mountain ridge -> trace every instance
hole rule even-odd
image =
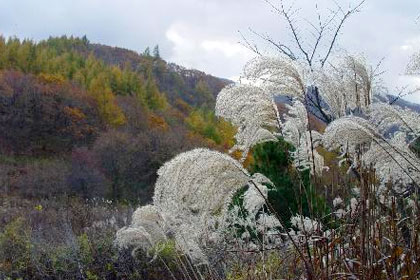
[[[160,56],[156,57],[146,53],[141,54],[135,51],[124,48],[96,43],[91,43],[86,37],[80,38],[76,38],[63,36],[61,37],[50,37],[48,40],[42,41],[38,44],[47,45],[56,48],[60,51],[75,51],[85,57],[87,57],[92,54],[96,58],[111,66],[117,66],[122,69],[127,67],[139,74],[145,74],[151,66],[153,74],[160,91],[164,92],[171,103],[174,104],[178,98],[193,106],[198,106],[207,105],[208,108],[212,108],[215,103],[215,99],[217,95],[223,87],[233,82],[227,79],[214,76],[197,69],[189,69],[183,66],[164,60]]]

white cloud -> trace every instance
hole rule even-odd
[[[241,45],[236,42],[237,43],[234,43],[227,41],[210,40],[206,40],[201,43],[201,47],[206,51],[211,52],[217,52],[222,53],[225,57],[230,58],[234,57],[235,56],[250,57],[251,55],[249,51]]]
[[[244,64],[253,57],[253,53],[238,43],[234,38],[226,36],[226,37],[209,38],[207,34],[203,34],[199,28],[195,28],[183,23],[179,22],[171,25],[166,33],[166,37],[172,44],[171,53],[172,55],[167,59],[190,68],[195,68],[208,71],[214,75],[224,77],[230,77],[239,74]]]

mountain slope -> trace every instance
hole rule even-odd
[[[388,94],[386,95],[380,95],[376,96],[376,100],[383,102],[389,103],[391,102],[397,106],[410,109],[418,113],[420,113],[420,104],[413,103],[397,97],[393,95]]]
[[[180,152],[198,147],[206,147],[219,150],[228,150],[233,144],[234,129],[230,124],[215,117],[213,111],[216,94],[230,81],[211,76],[196,70],[189,70],[167,62],[156,56],[138,54],[128,50],[93,44],[85,38],[53,38],[37,43],[30,40],[6,39],[0,36],[0,132],[0,172],[0,182],[7,182],[5,187],[10,195],[35,198],[69,195],[86,198],[99,197],[136,203],[149,201],[151,197],[157,169],[165,162]]]
[[[60,38],[51,38],[41,43],[55,48],[62,51],[75,51],[87,58],[91,53],[96,58],[104,62],[108,65],[114,65],[123,68],[127,67],[139,74],[145,75],[147,71],[151,68],[155,79],[160,91],[164,92],[171,104],[175,104],[178,98],[193,106],[200,106],[213,107],[217,95],[223,87],[233,82],[232,81],[212,76],[198,70],[190,69],[171,63],[166,62],[162,58],[144,54],[139,54],[134,51],[116,47],[112,47],[100,44],[93,44],[85,37],[81,39],[75,38],[68,38],[64,36]]]

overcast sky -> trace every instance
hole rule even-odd
[[[246,31],[250,27],[257,31],[269,33],[277,40],[288,42],[290,37],[286,32],[286,25],[263,0],[0,0],[0,33],[7,37],[16,35],[20,38],[28,38],[36,40],[44,39],[50,36],[69,35],[82,36],[86,34],[90,41],[126,48],[141,52],[148,46],[159,45],[163,59],[191,68],[195,68],[220,77],[231,78],[238,77],[244,64],[254,55],[237,42],[241,40],[237,30],[244,32],[248,39],[253,37]],[[364,54],[372,64],[376,64],[381,58],[386,57],[381,69],[387,71],[382,77],[391,91],[405,84],[416,84],[417,80],[402,75],[410,55],[420,48],[420,24],[416,21],[420,15],[420,0],[367,0],[360,13],[353,16],[346,24],[339,40],[339,47],[356,54]],[[297,0],[294,7],[302,7],[298,24],[306,25],[304,18],[312,18],[315,0]],[[320,0],[318,6],[322,15],[330,8],[334,8],[334,1]],[[339,0],[344,8],[355,1]],[[408,99],[420,102],[420,93]],[[268,49],[260,42],[261,49]],[[284,0],[287,5],[292,0]],[[303,34],[304,39],[310,36]],[[302,27],[301,31],[308,30]]]

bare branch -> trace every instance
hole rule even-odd
[[[249,27],[250,32],[273,45],[275,47],[282,53],[287,56],[292,60],[296,60],[297,58],[290,48],[283,44],[275,42],[272,38],[267,35],[264,35],[257,32],[250,28]]]
[[[408,86],[403,86],[399,91],[399,92],[395,98],[389,102],[390,105],[394,104],[396,102],[400,99],[407,96],[415,94],[420,92],[420,87],[415,88],[410,90],[408,90]]]
[[[283,16],[286,20],[292,33],[294,39],[300,51],[301,51],[309,65],[312,69],[312,62],[307,51],[304,49],[301,41],[298,35],[297,29],[293,22],[292,18],[289,12],[290,11],[286,11],[282,1],[280,3],[280,8],[277,7],[268,0],[263,0],[267,3],[276,11]]]
[[[259,50],[257,44],[253,43],[250,42],[242,33],[243,32],[238,31],[243,41],[238,43],[242,45],[245,47],[258,55],[262,55]]]
[[[338,25],[334,33],[333,38],[330,44],[327,52],[325,56],[321,61],[321,67],[323,67],[328,59],[336,43],[338,35],[347,19],[353,14],[357,12],[358,12],[359,8],[363,5],[366,0],[363,0],[352,9],[346,12],[337,4],[338,8],[343,14],[343,16]]]
[[[387,71],[379,71],[380,67],[381,67],[383,62],[385,59],[385,57],[382,57],[377,64],[373,70],[372,73],[373,78],[380,76],[386,72]]]

